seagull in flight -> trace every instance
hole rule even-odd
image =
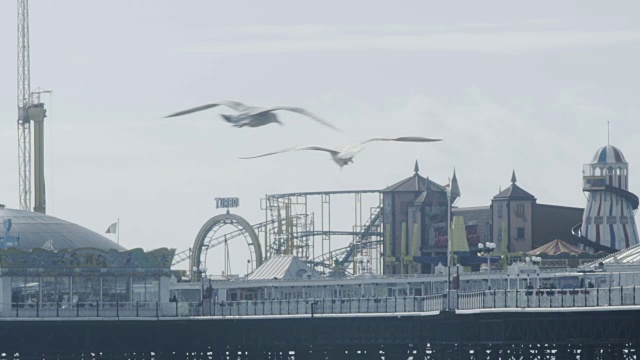
[[[368,143],[373,142],[386,141],[409,142],[437,142],[443,139],[435,139],[420,137],[406,136],[408,137],[397,137],[393,138],[387,137],[378,137],[369,139],[354,145],[349,146],[341,149],[334,149],[317,146],[310,146],[294,147],[251,157],[242,157],[239,159],[250,159],[268,156],[286,152],[297,151],[311,150],[327,152],[331,155],[333,161],[337,163],[341,168],[346,165],[353,162],[353,159],[357,153],[364,149],[364,146]]]
[[[229,115],[221,114],[222,118],[226,121],[230,123],[235,127],[258,127],[274,123],[283,124],[274,112],[282,110],[293,112],[304,115],[326,126],[338,131],[340,130],[328,122],[314,114],[302,108],[297,107],[279,106],[264,108],[246,105],[236,101],[224,100],[185,110],[166,116],[165,118],[175,117],[213,108],[219,106],[225,106],[234,110],[238,113],[234,115]]]

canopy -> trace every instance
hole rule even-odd
[[[563,253],[573,255],[577,255],[583,253],[584,251],[570,244],[558,239],[557,239],[530,251],[526,254],[533,255],[558,255]]]

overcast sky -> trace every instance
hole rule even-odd
[[[486,206],[501,187],[508,187],[512,169],[516,170],[519,185],[536,196],[541,203],[583,207],[586,200],[581,190],[582,164],[589,162],[597,148],[607,144],[607,121],[611,121],[611,143],[620,147],[630,164],[630,191],[640,193],[640,107],[639,103],[640,25],[637,21],[640,5],[637,1],[539,1],[533,2],[329,1],[315,2],[129,1],[31,0],[30,7],[32,89],[43,87],[55,92],[43,98],[50,113],[46,123],[46,173],[48,213],[103,233],[109,224],[121,218],[121,243],[126,247],[188,249],[203,222],[221,211],[215,209],[214,196],[240,196],[239,213],[253,223],[265,220],[259,204],[265,193],[350,189],[378,189],[411,175],[417,159],[423,176],[445,185],[455,166],[462,193],[459,206]],[[18,209],[16,110],[16,1],[1,1],[0,6],[0,120],[0,167],[0,202]],[[287,105],[306,107],[344,130],[341,134],[298,115],[281,114],[286,126],[271,125],[255,129],[233,129],[218,116],[229,109],[215,109],[181,118],[161,119],[169,113],[225,98],[262,106]],[[342,170],[323,153],[291,153],[253,160],[237,159],[290,146],[309,145],[341,146],[374,136],[407,136],[442,137],[445,141],[433,144],[371,144]]]

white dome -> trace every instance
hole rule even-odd
[[[39,213],[13,209],[0,208],[0,223],[6,219],[11,219],[12,227],[11,225],[10,236],[19,236],[20,240],[17,248],[27,250],[35,248],[43,248],[48,241],[54,250],[66,249],[91,248],[106,250],[114,249],[117,250],[127,250],[108,238],[81,226],[55,217]],[[0,232],[4,232],[1,228]]]
[[[607,145],[602,147],[597,150],[591,162],[592,164],[601,163],[627,163],[627,162],[622,153],[619,149],[611,145]]]

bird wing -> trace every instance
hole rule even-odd
[[[200,111],[205,110],[219,106],[226,106],[236,111],[241,112],[250,109],[250,107],[240,102],[227,100],[216,102],[177,112],[171,115],[165,116],[165,118],[174,117],[188,114]]]
[[[242,157],[239,159],[250,159],[268,156],[286,152],[297,151],[311,150],[328,152],[333,155],[339,154],[339,151],[332,149],[316,146],[303,146],[301,147],[294,147],[281,150],[250,157]]]
[[[279,106],[274,107],[265,108],[259,109],[254,110],[256,111],[249,112],[250,115],[254,115],[262,113],[271,112],[281,110],[289,111],[301,114],[311,118],[316,121],[320,123],[337,131],[341,130],[330,123],[316,115],[310,112],[305,109],[297,107]]]
[[[442,141],[442,139],[436,139],[421,137],[410,136],[407,136],[403,137],[378,137],[369,139],[362,142],[358,145],[363,145],[370,142],[383,141],[388,141],[411,142],[435,142]]]

